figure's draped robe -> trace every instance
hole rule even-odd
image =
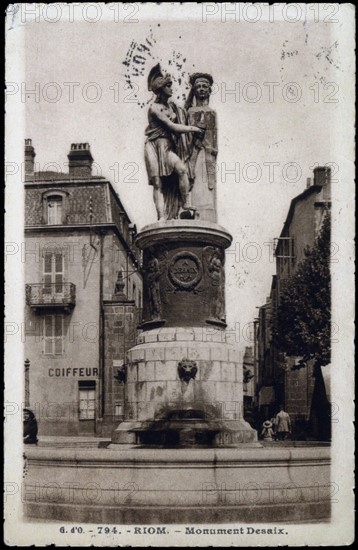
[[[191,202],[193,206],[197,208],[201,220],[217,222],[216,203],[217,188],[216,183],[217,174],[216,159],[218,151],[217,146],[217,121],[216,112],[208,106],[199,106],[188,108],[188,124],[206,129],[203,139],[198,138],[194,136],[192,143],[192,155],[189,163],[191,171],[195,177],[195,182],[191,194]]]
[[[165,137],[169,138],[172,145],[172,149],[183,162],[186,166],[190,184],[192,185],[194,180],[193,173],[189,161],[192,151],[192,139],[190,133],[175,134],[164,127],[164,125],[159,124],[156,128],[146,130],[147,141],[153,141],[160,137]],[[166,176],[161,176],[162,186],[162,191],[164,199],[164,215],[165,219],[177,219],[179,215],[179,211],[183,204],[182,198],[179,187],[179,177],[173,170],[172,173]],[[169,104],[175,115],[175,122],[184,125],[188,124],[186,111],[174,103]]]

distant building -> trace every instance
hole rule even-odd
[[[246,346],[243,359],[243,381],[244,403],[245,408],[245,399],[248,406],[252,406],[254,401],[255,393],[255,374],[254,353],[254,349],[250,346]]]
[[[280,404],[284,405],[285,409],[290,415],[296,433],[307,432],[312,406],[312,398],[315,388],[315,379],[313,375],[313,366],[309,363],[306,368],[299,368],[299,357],[285,357],[279,353],[272,342],[272,320],[280,301],[280,295],[287,281],[296,271],[299,264],[305,257],[304,252],[307,246],[312,247],[319,234],[326,211],[331,206],[331,172],[329,167],[317,167],[314,171],[314,179],[313,184],[308,180],[306,190],[292,200],[281,234],[275,241],[276,273],[273,277],[270,294],[264,305],[259,308],[259,316],[256,334],[256,342],[258,361],[258,403],[261,416],[267,418],[275,414]]]
[[[111,183],[104,178],[92,174],[93,159],[88,143],[72,144],[68,155],[69,173],[35,171],[35,151],[29,138],[25,142],[25,239],[23,255],[26,285],[25,338],[25,355],[29,360],[29,401],[38,421],[39,435],[108,435],[121,418],[123,410],[123,384],[116,380],[117,371],[125,362],[125,353],[134,343],[142,305],[142,280],[140,254],[134,243],[136,231]]]
[[[275,411],[274,410],[280,398],[274,396],[279,394],[278,379],[276,379],[276,389],[274,385],[274,374],[276,353],[271,341],[272,335],[272,296],[273,292],[271,292],[271,296],[266,300],[266,304],[260,307],[258,316],[256,337],[257,339],[257,352],[258,374],[257,378],[258,400],[258,407],[263,421],[272,417]],[[273,276],[273,287],[276,278]]]

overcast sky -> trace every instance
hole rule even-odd
[[[143,159],[144,132],[147,121],[148,102],[152,97],[146,86],[148,70],[159,61],[174,77],[174,100],[182,105],[189,73],[200,71],[212,73],[215,83],[210,105],[217,111],[219,148],[218,161],[218,222],[232,234],[234,243],[226,259],[227,295],[227,314],[229,327],[246,326],[257,314],[257,307],[265,302],[275,268],[268,244],[279,235],[292,198],[304,190],[315,164],[335,163],[339,168],[337,201],[344,181],[341,176],[352,167],[340,129],[343,116],[351,116],[343,102],[352,91],[351,74],[353,70],[352,60],[345,52],[353,50],[352,38],[353,19],[347,21],[342,10],[337,14],[308,12],[303,3],[295,24],[280,19],[281,8],[273,16],[274,22],[260,20],[255,23],[244,21],[238,5],[237,20],[221,12],[221,7],[210,5],[208,11],[218,8],[218,13],[203,22],[202,6],[188,6],[128,5],[127,11],[112,12],[102,4],[99,21],[91,23],[80,18],[70,23],[64,6],[62,22],[30,21],[30,15],[21,26],[23,39],[24,79],[29,90],[37,89],[39,101],[35,101],[35,93],[24,97],[26,126],[24,138],[32,138],[40,170],[51,161],[66,170],[67,155],[72,142],[89,142],[94,159],[101,174],[111,180],[137,229],[155,221],[156,216]],[[96,18],[95,11],[86,11],[87,19]],[[240,334],[240,349],[249,343]],[[47,12],[47,19],[55,18],[55,12]],[[246,12],[246,19],[255,17],[254,12]],[[295,12],[286,12],[286,17],[295,18]],[[346,132],[348,144],[351,137],[350,127]],[[324,18],[338,20],[330,24]],[[168,17],[180,19],[169,23]]]

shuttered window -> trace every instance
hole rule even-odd
[[[53,195],[47,198],[47,220],[49,225],[58,225],[62,223],[63,204],[63,200],[62,196],[58,195]]]
[[[52,290],[57,293],[63,293],[64,271],[64,255],[60,252],[49,252],[45,251],[43,260],[44,262],[44,291],[50,294]]]
[[[63,315],[45,315],[44,320],[44,355],[59,355],[63,354],[64,334],[64,322]]]

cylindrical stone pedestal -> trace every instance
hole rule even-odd
[[[144,332],[138,338],[138,344],[128,352],[127,380],[125,390],[125,419],[112,434],[112,443],[142,443],[162,445],[208,445],[229,447],[244,443],[251,443],[257,440],[256,433],[243,418],[243,385],[242,364],[237,350],[230,344],[225,341],[225,331],[211,327],[178,328],[159,328]]]
[[[160,326],[170,327],[199,326],[215,325],[222,328],[226,327],[225,318],[225,274],[224,270],[225,250],[231,243],[231,235],[215,223],[197,220],[172,220],[147,226],[138,235],[136,243],[143,251],[144,277],[144,305],[142,329],[147,330]]]
[[[125,392],[124,421],[112,433],[112,442],[168,446],[236,446],[242,444],[254,444],[257,440],[257,434],[243,418],[243,382],[242,365],[237,349],[226,341],[225,326],[225,274],[224,270],[225,250],[231,243],[231,236],[217,224],[198,220],[172,220],[147,226],[137,237],[137,244],[143,251],[144,277],[144,307],[141,327],[143,331],[137,339],[137,344],[127,354],[127,370]]]

